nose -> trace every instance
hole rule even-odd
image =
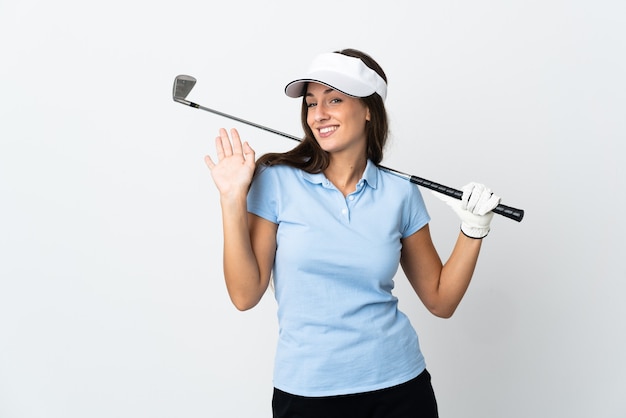
[[[317,122],[325,120],[328,118],[327,110],[323,103],[318,103],[313,109],[314,114],[313,115],[315,121]]]

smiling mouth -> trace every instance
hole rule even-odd
[[[336,126],[332,126],[330,127],[326,127],[319,129],[319,133],[323,135],[326,135],[331,133],[337,130],[338,127]]]

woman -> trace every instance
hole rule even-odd
[[[437,405],[416,333],[406,316],[397,309],[397,299],[392,295],[393,279],[399,264],[427,310],[440,317],[451,317],[469,285],[477,260],[482,238],[488,234],[492,211],[500,199],[482,185],[472,183],[464,188],[463,200],[446,199],[462,219],[461,231],[449,259],[444,265],[432,243],[428,223],[430,219],[418,188],[406,180],[378,168],[389,129],[384,104],[388,84],[384,72],[370,56],[354,49],[318,55],[305,76],[288,84],[285,91],[289,97],[302,97],[302,124],[305,134],[303,141],[289,152],[268,154],[255,163],[255,153],[247,142],[242,143],[236,130],[222,130],[216,139],[217,163],[209,155],[205,159],[220,194],[224,235],[224,274],[229,295],[238,310],[252,309],[266,292],[273,272],[280,330],[275,362],[273,407],[274,417],[437,417]]]

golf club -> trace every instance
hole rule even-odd
[[[179,103],[202,110],[270,132],[298,142],[302,141],[298,137],[257,124],[226,113],[202,106],[193,102],[185,100],[195,85],[197,80],[193,77],[188,75],[180,75],[175,78],[173,89],[173,100]],[[411,175],[386,167],[379,165],[378,167],[383,170],[400,177],[413,183],[456,199],[461,199],[463,192],[444,185],[439,184],[426,179]],[[519,222],[523,219],[524,214],[524,210],[500,204],[492,210],[495,213]]]

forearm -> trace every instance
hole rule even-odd
[[[482,239],[476,239],[470,238],[460,233],[454,248],[448,260],[443,266],[441,271],[437,293],[438,297],[438,316],[446,317],[450,317],[454,312],[461,301],[468,288],[475,269],[482,242]]]
[[[266,290],[262,283],[258,262],[253,251],[250,234],[246,201],[245,195],[233,197],[221,197],[224,244],[223,253],[223,265],[225,281],[229,295],[234,305],[241,310],[249,309],[256,305]]]

